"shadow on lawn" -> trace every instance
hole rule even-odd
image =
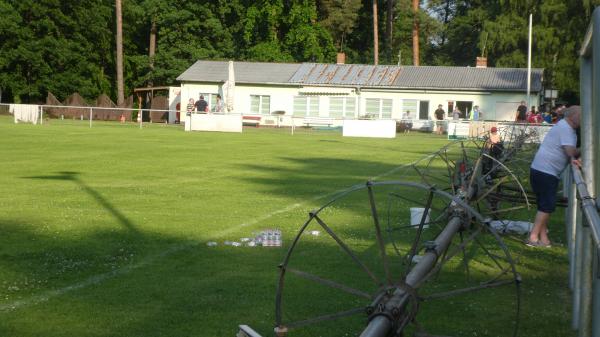
[[[0,311],[0,335],[7,336],[187,336],[234,336],[238,324],[249,324],[268,337],[274,323],[274,301],[278,272],[276,266],[280,263],[287,248],[210,247],[190,241],[159,235],[146,234],[143,241],[137,241],[127,232],[101,231],[82,237],[56,239],[23,229],[29,227],[15,221],[0,220],[3,248],[0,257],[0,275],[18,275],[8,283],[12,290],[2,287],[0,306],[20,301],[26,303],[15,309]],[[324,234],[318,237],[306,235],[302,238],[290,266],[369,292],[373,290],[373,282]],[[290,297],[285,308],[293,309],[288,319],[309,318],[313,313],[324,314],[365,305],[354,296],[292,275],[288,284]],[[453,322],[465,322],[464,315],[474,315],[483,325],[490,318],[490,330],[506,307],[479,308],[497,302],[495,293],[482,293],[474,306],[463,306],[463,302],[440,302],[448,305],[434,304],[432,317],[450,317],[439,324],[457,327]],[[344,328],[333,329],[337,323],[324,324],[293,335],[298,336],[329,335],[335,330],[342,337],[351,331],[347,326],[362,327],[366,316],[359,314]],[[364,262],[371,266],[379,278],[383,278],[378,251],[372,242],[350,244]],[[549,307],[559,306],[560,297],[552,296],[540,299]],[[369,235],[363,230],[341,232],[344,238]],[[436,325],[436,320],[425,319],[420,322]],[[542,275],[543,278],[556,279],[554,274]],[[18,242],[18,246],[8,246],[9,242]],[[542,263],[544,256],[540,255],[538,263]],[[35,300],[43,296],[48,300]],[[44,324],[31,323],[44,320]]]
[[[75,183],[89,195],[101,206],[113,215],[124,228],[128,229],[131,233],[139,235],[140,233],[134,223],[115,207],[112,203],[96,190],[87,185],[80,177],[80,173],[71,171],[60,171],[55,175],[22,177],[26,179],[55,180],[69,181]]]
[[[321,193],[325,191],[331,192],[339,189],[366,182],[370,178],[389,172],[399,166],[375,161],[312,157],[308,158],[296,158],[284,157],[279,158],[290,163],[284,167],[280,167],[261,164],[243,165],[243,168],[251,172],[255,171],[260,172],[260,177],[245,176],[238,179],[260,184],[265,187],[268,193],[274,193],[289,196],[291,192],[300,197],[314,197],[316,193]]]

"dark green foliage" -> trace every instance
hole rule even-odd
[[[347,63],[373,63],[372,0],[202,0],[196,1],[174,0],[123,0],[124,71],[126,96],[137,86],[176,84],[176,77],[198,59],[241,60],[277,62],[334,62],[336,49],[347,53]],[[475,57],[486,54],[489,66],[508,67],[525,67],[527,63],[527,34],[528,12],[534,15],[533,66],[546,69],[546,87],[557,87],[563,96],[578,100],[578,52],[594,6],[600,4],[600,0],[430,0],[422,3],[419,14],[421,60],[422,65],[475,66]],[[0,0],[0,86],[4,101],[23,102],[43,102],[49,90],[61,100],[76,91],[87,99],[93,99],[103,92],[115,97],[115,37],[114,0],[63,1],[53,0]],[[397,64],[401,53],[401,64],[412,64],[412,33],[413,14],[410,0],[398,0],[395,4],[393,16],[394,27],[391,42],[383,41],[387,6],[385,1],[379,1],[380,64]],[[149,57],[150,30],[154,22],[157,29],[156,52],[153,58]]]

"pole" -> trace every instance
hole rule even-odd
[[[43,124],[43,106],[40,106],[39,109],[39,114],[40,124]]]
[[[92,112],[93,108],[90,107],[89,112],[89,127],[92,128]]]
[[[374,47],[374,65],[378,65],[378,17],[377,0],[373,0],[373,25]]]
[[[529,19],[529,32],[528,53],[528,58],[527,79],[527,100],[528,108],[532,107],[531,106],[530,90],[531,88],[531,65],[532,43],[532,14],[530,14]]]

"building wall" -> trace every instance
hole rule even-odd
[[[392,119],[401,119],[405,102],[409,100],[428,101],[428,111],[422,115],[428,118],[419,118],[420,112],[420,105],[417,101],[417,109],[416,116],[411,114],[411,119],[433,120],[438,104],[441,104],[446,112],[446,118],[451,119],[452,115],[448,113],[448,106],[450,102],[471,102],[472,106],[478,105],[482,113],[482,119],[491,120],[513,120],[519,102],[527,99],[524,93],[487,92],[431,91],[418,90],[410,91],[399,91],[364,89],[360,90],[347,88],[344,95],[335,95],[339,97],[351,97],[356,98],[355,111],[355,117],[362,116],[365,112],[367,99],[392,99]],[[239,85],[235,87],[234,113],[250,114],[250,95],[261,95],[270,96],[270,111],[285,111],[288,120],[293,114],[294,96],[300,96],[302,92],[307,92],[306,88],[277,85]],[[222,84],[206,83],[181,83],[181,107],[184,111],[189,98],[198,99],[199,93],[212,94],[220,94],[225,99],[223,92]],[[311,87],[310,97],[318,97],[319,103],[319,117],[329,117],[329,98],[326,94],[338,91],[343,88]],[[539,101],[539,96],[536,92],[531,98],[532,105]],[[212,109],[214,103],[205,97]]]

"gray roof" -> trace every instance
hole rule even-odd
[[[249,62],[234,62],[234,68],[236,83],[251,83],[255,84],[272,83],[302,86],[310,85],[375,88],[450,90],[461,90],[474,91],[478,90],[497,91],[525,91],[527,87],[527,69],[521,68],[487,68],[432,66],[409,66],[337,64],[323,64],[313,63],[293,64]],[[228,61],[198,61],[176,79],[180,81],[219,82],[227,81],[228,71]],[[542,89],[543,69],[532,69],[531,91],[538,92]]]
[[[255,84],[266,83],[270,83],[287,84],[289,80],[298,69],[301,64],[277,63],[251,62],[234,62],[235,83],[251,83]],[[225,82],[228,78],[228,61],[209,61],[199,60],[177,78],[177,80],[187,82],[191,81],[206,82]]]
[[[385,87],[414,89],[453,90],[473,90],[524,91],[527,87],[527,69],[517,68],[487,68],[432,66],[390,66],[358,65],[346,64],[342,65],[332,64],[321,64],[303,63],[289,82],[307,85],[340,85],[370,87]],[[532,91],[540,91],[542,87],[542,69],[532,69]]]

